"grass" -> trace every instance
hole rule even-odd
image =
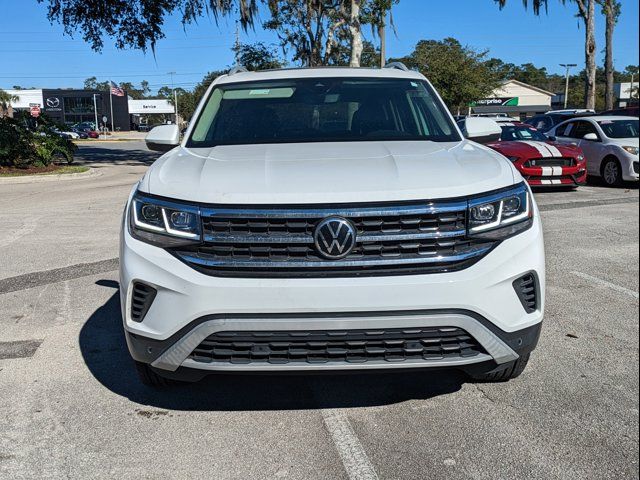
[[[88,171],[89,167],[84,166],[64,165],[52,170],[43,172],[31,171],[28,169],[23,170],[19,169],[12,169],[10,170],[0,169],[0,177],[9,177],[32,176],[67,174],[82,173]]]

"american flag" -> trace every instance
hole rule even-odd
[[[124,90],[112,81],[111,82],[111,94],[117,96],[124,96],[125,94]]]

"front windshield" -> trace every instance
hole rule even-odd
[[[529,126],[522,125],[520,126],[501,126],[502,130],[501,139],[503,141],[521,141],[526,140],[541,141],[546,142],[550,139],[535,129]]]
[[[188,143],[187,147],[212,147],[218,145],[234,145],[268,143],[329,142],[334,141],[428,140],[438,142],[461,141],[460,137],[443,105],[426,82],[413,80],[366,78],[317,78],[250,82],[221,85],[213,90],[197,120]]]
[[[639,119],[629,119],[627,120],[623,119],[621,120],[606,120],[598,121],[598,123],[606,137],[615,139],[630,138],[637,138],[639,135]]]

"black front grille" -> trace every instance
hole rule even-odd
[[[638,174],[640,171],[640,166],[639,162],[633,162],[633,167],[634,173]]]
[[[519,278],[513,282],[513,286],[526,312],[531,313],[535,312],[538,308],[538,294],[537,283],[535,275],[531,273]]]
[[[479,259],[493,247],[492,242],[469,240],[466,235],[466,201],[436,203],[428,202],[399,205],[401,206],[313,208],[208,208],[202,210],[203,244],[175,249],[174,254],[198,270],[211,275],[244,276],[340,276],[447,272],[467,267]],[[356,232],[356,244],[349,254],[337,260],[328,260],[317,251],[313,235],[317,225],[326,217],[343,217],[352,224]]]
[[[131,320],[138,322],[142,322],[152,303],[155,298],[157,291],[152,287],[140,282],[134,282],[132,288],[131,311]]]
[[[198,362],[224,364],[319,364],[335,362],[364,363],[371,361],[400,362],[411,360],[423,360],[427,361],[473,357],[486,352],[476,340],[464,330],[456,327],[426,327],[422,328],[404,328],[369,330],[289,331],[262,332],[258,331],[222,331],[209,336],[188,357]]]
[[[546,158],[532,159],[525,162],[524,166],[528,168],[533,167],[566,167],[575,166],[575,159],[568,157],[570,158]]]

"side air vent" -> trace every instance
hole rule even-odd
[[[519,278],[513,282],[513,286],[526,312],[531,313],[535,312],[538,308],[538,291],[536,277],[532,272]]]
[[[131,319],[136,322],[142,322],[152,303],[155,298],[157,291],[152,287],[140,282],[134,282],[133,285],[131,305]]]

